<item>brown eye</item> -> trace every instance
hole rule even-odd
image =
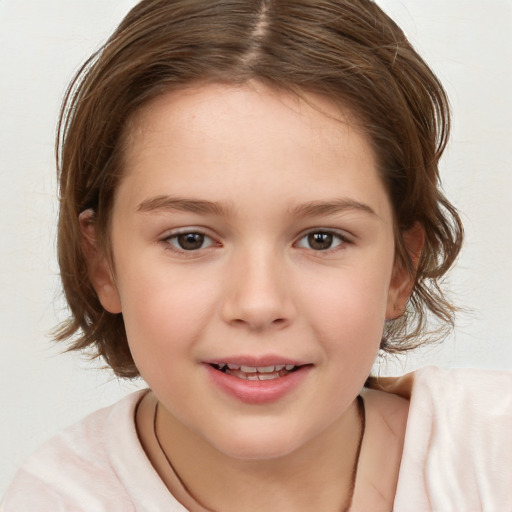
[[[212,246],[215,242],[208,236],[199,232],[184,232],[167,237],[165,241],[179,251],[197,251]]]
[[[310,247],[314,250],[326,250],[332,247],[333,241],[333,233],[310,233],[308,236],[308,243]]]
[[[189,251],[196,250],[200,249],[203,245],[205,237],[203,234],[197,233],[185,233],[177,236],[177,242],[181,249]]]
[[[296,246],[316,251],[326,251],[337,247],[345,243],[346,239],[339,233],[331,231],[311,231],[303,236],[298,242]]]

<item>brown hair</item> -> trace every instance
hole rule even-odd
[[[100,247],[109,251],[109,225],[115,191],[122,172],[123,135],[135,113],[156,96],[198,81],[242,84],[252,79],[299,94],[304,91],[320,93],[355,113],[371,141],[394,208],[397,260],[414,278],[414,287],[405,315],[387,324],[382,349],[392,352],[406,350],[425,342],[427,312],[431,312],[444,325],[452,325],[454,310],[439,288],[438,281],[454,263],[462,242],[462,224],[455,209],[440,191],[438,163],[447,141],[449,129],[449,109],[445,92],[434,74],[410,45],[400,28],[371,0],[144,0],[132,9],[102,49],[87,61],[72,82],[62,108],[57,145],[60,192],[60,211],[58,231],[58,253],[63,287],[72,315],[56,334],[59,341],[74,337],[71,349],[92,348],[95,355],[102,356],[119,376],[136,377],[138,373],[128,347],[122,314],[112,315],[103,309],[90,282],[80,241],[79,214],[90,207]],[[425,244],[415,269],[405,247],[403,232],[418,224],[425,231]]]

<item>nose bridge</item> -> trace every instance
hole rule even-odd
[[[283,325],[290,321],[292,313],[289,291],[286,285],[286,270],[285,257],[275,247],[265,244],[239,249],[229,262],[227,290],[223,310],[225,319],[230,323],[243,324],[253,329],[261,329],[273,325]]]

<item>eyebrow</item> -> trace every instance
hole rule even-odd
[[[172,211],[181,211],[201,214],[230,215],[231,209],[219,203],[198,199],[190,199],[161,195],[146,199],[138,205],[137,210],[144,213]],[[302,217],[328,215],[343,213],[351,210],[360,211],[378,217],[375,211],[368,205],[352,199],[344,198],[327,201],[315,201],[304,203],[294,208],[289,212],[293,216]]]
[[[150,212],[180,211],[203,214],[209,214],[224,215],[228,213],[228,208],[218,203],[197,199],[188,199],[161,195],[150,198],[143,201],[137,206],[137,211],[149,213]]]
[[[300,217],[316,216],[337,214],[352,210],[364,212],[374,216],[378,217],[377,213],[368,205],[352,199],[344,198],[329,201],[313,201],[300,205],[292,210],[292,215]]]

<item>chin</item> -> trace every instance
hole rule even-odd
[[[214,440],[210,438],[208,441],[212,446],[225,455],[234,459],[252,461],[259,460],[269,460],[282,458],[296,451],[306,444],[310,439],[303,433],[299,433],[293,434],[293,429],[285,426],[277,426],[273,424],[257,425],[233,428],[228,431],[222,438]]]

